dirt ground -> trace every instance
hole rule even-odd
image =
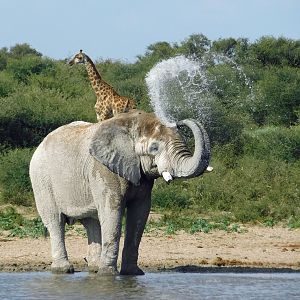
[[[181,271],[207,267],[230,267],[243,268],[247,267],[270,268],[284,268],[300,270],[300,229],[291,230],[281,227],[269,228],[256,226],[247,227],[244,233],[228,233],[224,231],[214,231],[210,233],[197,233],[192,235],[182,232],[169,236],[159,232],[144,233],[140,247],[139,264],[145,271],[166,270],[174,268]],[[27,239],[0,237],[0,271],[34,271],[49,270],[51,259],[49,238]],[[85,237],[68,233],[66,243],[70,260],[75,266],[76,271],[86,270],[85,256],[87,241]]]

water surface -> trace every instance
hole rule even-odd
[[[72,275],[55,275],[48,272],[30,272],[26,273],[0,273],[0,299],[173,299],[286,299],[300,299],[300,273],[249,273],[245,274],[231,273],[177,273],[173,272],[159,273],[148,273],[144,276],[130,276],[102,277],[84,272],[79,272]]]

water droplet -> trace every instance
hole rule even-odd
[[[247,99],[239,99],[239,91],[237,90],[237,99],[234,101],[242,105],[246,101],[253,100],[254,95],[252,87],[252,83],[246,75],[241,67],[230,58],[223,55],[212,53],[208,51],[202,58],[197,60],[183,56],[183,55],[164,60],[155,65],[148,73],[145,78],[152,107],[157,116],[168,126],[174,126],[176,122],[188,118],[192,118],[206,124],[210,122],[214,101],[218,101],[219,97],[226,97],[223,92],[222,86],[217,85],[222,76],[222,82],[232,86],[236,84],[231,78],[226,78],[226,74],[210,72],[211,70],[223,64],[229,66],[235,73],[242,85],[247,87],[248,91]],[[236,89],[240,88],[237,85]]]

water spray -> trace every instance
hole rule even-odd
[[[218,78],[210,72],[210,68],[223,64],[228,65],[237,75],[239,79],[249,90],[249,100],[253,99],[252,83],[239,65],[230,58],[224,55],[209,52],[200,59],[193,59],[180,55],[157,63],[147,74],[145,79],[148,89],[151,105],[155,113],[165,125],[172,127],[179,121],[184,119],[191,118],[195,119],[205,124],[210,124],[212,112],[214,102],[217,101],[217,93],[223,92],[217,85]],[[228,85],[233,84],[228,78],[223,79]],[[242,103],[240,98],[236,100]],[[244,102],[248,99],[242,99]]]

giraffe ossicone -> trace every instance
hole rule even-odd
[[[110,118],[118,114],[123,112],[127,112],[132,109],[136,109],[136,104],[134,100],[130,98],[124,96],[120,96],[110,85],[103,80],[97,69],[95,65],[88,55],[87,55],[80,50],[69,63],[69,65],[80,64],[84,64],[86,68],[88,75],[90,81],[96,95],[96,101],[95,108],[97,119],[99,122]]]

